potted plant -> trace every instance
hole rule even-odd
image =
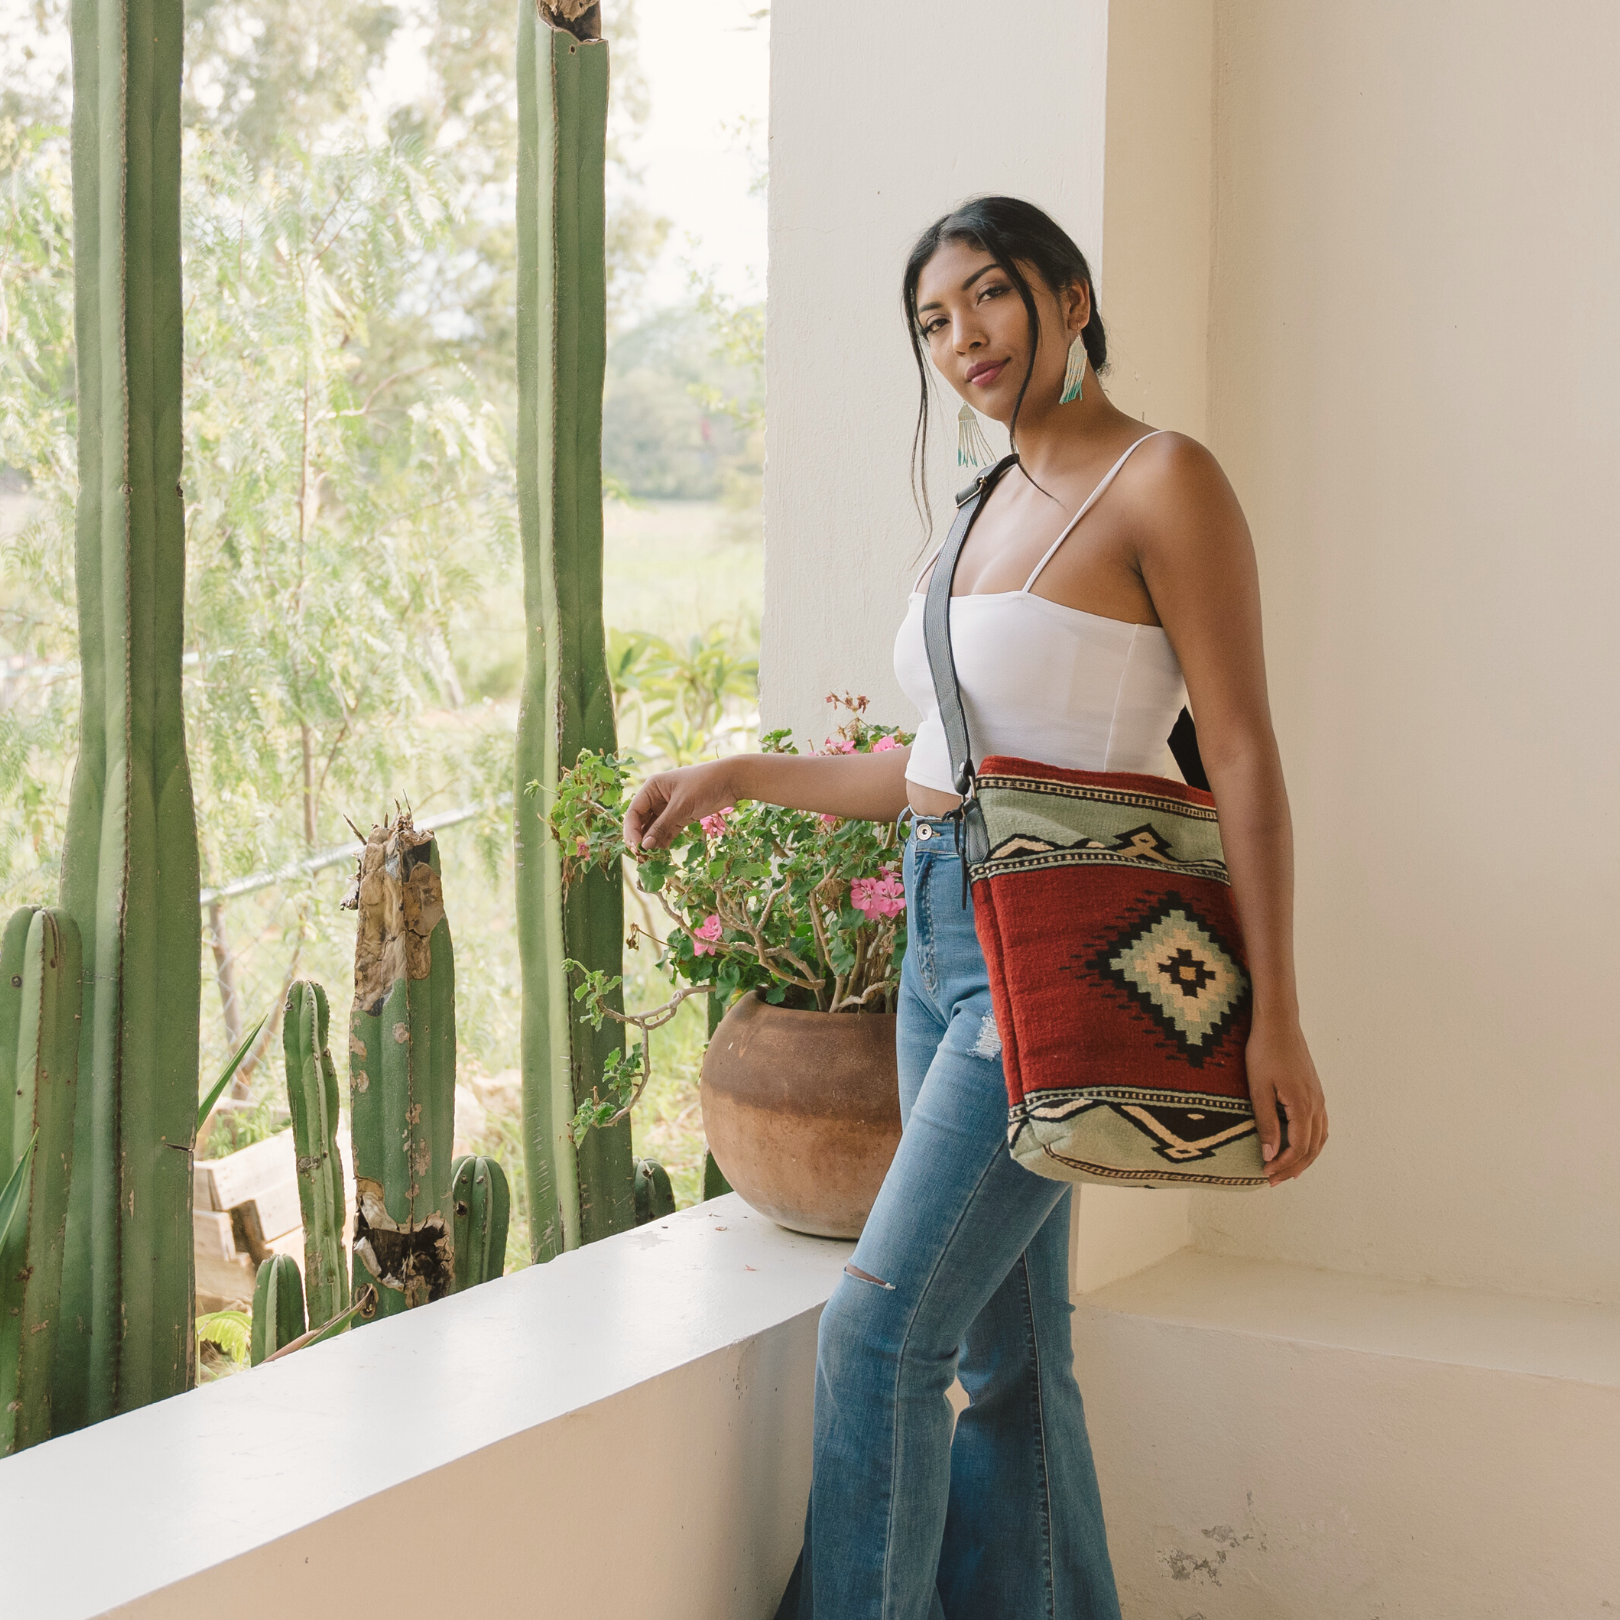
[[[756,1209],[792,1229],[828,1236],[855,1237],[863,1225],[899,1139],[894,1007],[905,944],[905,907],[896,827],[746,802],[685,829],[666,850],[629,850],[621,831],[632,791],[629,759],[585,753],[560,782],[548,820],[563,850],[565,884],[590,868],[628,861],[635,885],[668,919],[662,937],[633,925],[629,946],[652,945],[675,988],[667,1003],[644,1013],[620,1013],[608,1001],[622,978],[568,964],[586,1020],[616,1019],[640,1031],[641,1040],[608,1066],[603,1085],[575,1116],[574,1134],[619,1120],[635,1104],[651,1072],[651,1036],[692,995],[716,996],[729,1009],[712,1037],[702,1068],[702,1108],[710,1150],[732,1186]],[[830,699],[848,716],[821,752],[877,752],[903,745],[910,737],[865,719],[866,698]],[[766,752],[797,752],[784,729],[761,739]]]

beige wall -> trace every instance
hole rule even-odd
[[[1612,102],[1620,10],[1606,0],[1461,6],[1245,0],[1218,5],[1214,272],[1210,324],[1210,439],[1247,507],[1261,558],[1274,703],[1299,828],[1299,948],[1306,1016],[1332,1101],[1335,1137],[1318,1170],[1278,1196],[1195,1200],[1195,1231],[1204,1246],[1339,1268],[1596,1300],[1620,1301],[1620,1169],[1616,843],[1620,462],[1620,126]]]
[[[1087,249],[1100,237],[1106,0],[1043,6],[1030,27],[1016,27],[975,0],[837,10],[812,0],[779,0],[772,8],[771,154],[765,602],[761,703],[767,725],[791,725],[818,741],[826,733],[824,697],[831,690],[867,693],[882,720],[915,719],[892,680],[892,643],[923,536],[908,490],[908,462],[918,390],[898,298],[904,256],[919,230],[967,195],[991,189],[1025,194],[1066,220]],[[937,406],[930,480],[941,513],[963,478],[955,464],[955,410]]]
[[[769,443],[764,698],[768,720],[814,730],[828,689],[868,691],[883,715],[909,716],[889,676],[890,646],[917,532],[905,488],[914,382],[895,303],[900,261],[914,229],[965,194],[994,186],[1047,204],[1093,256],[1115,352],[1109,391],[1131,413],[1206,437],[1245,501],[1261,558],[1273,695],[1298,825],[1300,955],[1305,1013],[1333,1104],[1334,1142],[1310,1178],[1275,1195],[1204,1195],[1194,1201],[1194,1241],[1215,1250],[1409,1278],[1600,1301],[1620,1301],[1620,1132],[1614,1131],[1617,866],[1606,832],[1614,795],[1620,322],[1620,127],[1604,102],[1620,43],[1620,10],[1601,2],[1454,8],[1303,0],[1129,0],[1022,8],[1019,28],[979,6],[881,7],[840,31],[823,8],[792,0],[774,11]],[[930,466],[942,494],[957,477],[944,444]]]

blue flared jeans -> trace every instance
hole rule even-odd
[[[813,1476],[804,1547],[776,1620],[1120,1620],[1097,1483],[1072,1360],[1068,1267],[1069,1189],[1016,1165],[1006,1146],[1007,1099],[987,976],[949,823],[918,818],[907,841],[904,870],[909,933],[899,995],[898,1048],[903,1137],[850,1265],[823,1311],[819,1331],[815,1394]],[[954,1425],[946,1391],[958,1376],[970,1402]]]

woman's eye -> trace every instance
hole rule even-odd
[[[936,317],[923,326],[924,337],[930,337],[943,328],[946,323],[942,317]]]
[[[981,289],[981,297],[994,297],[1002,294],[1009,290],[1005,284],[992,284]]]

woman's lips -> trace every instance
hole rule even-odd
[[[980,386],[988,386],[994,383],[1007,363],[1004,359],[1003,361],[990,364],[982,364],[971,369],[967,376],[967,382]]]

